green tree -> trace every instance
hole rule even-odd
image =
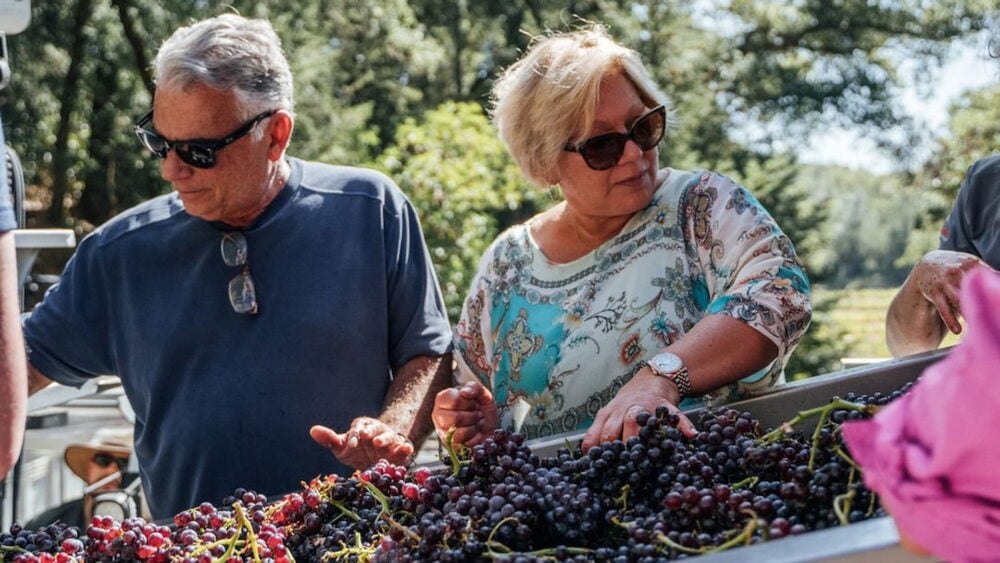
[[[737,18],[732,24],[742,31],[736,33],[731,49],[724,52],[719,66],[729,69],[721,90],[729,97],[732,111],[768,120],[779,119],[781,135],[800,135],[821,123],[847,123],[864,127],[871,138],[896,151],[900,159],[908,158],[909,138],[894,141],[886,132],[893,128],[913,125],[901,114],[899,104],[891,95],[898,76],[890,54],[904,52],[930,68],[948,52],[949,40],[998,25],[998,14],[993,0],[942,0],[931,3],[920,0],[889,2],[847,2],[832,0],[807,0],[796,2],[734,0],[728,9]]]
[[[306,26],[308,34],[296,33],[288,48],[297,72],[306,74],[309,93],[321,102],[318,107],[303,108],[309,119],[318,119],[317,141],[330,142],[331,124],[318,117],[333,108],[369,107],[366,124],[361,129],[375,136],[371,148],[375,154],[393,141],[396,127],[408,117],[419,115],[430,106],[423,99],[441,83],[437,73],[446,54],[416,19],[410,4],[404,0],[384,0],[377,2],[362,0],[342,0],[336,3],[319,2],[314,27]],[[302,19],[283,8],[274,10],[274,18],[280,30],[295,29]],[[303,76],[298,76],[297,86],[304,86]]]
[[[909,238],[906,250],[898,256],[897,266],[909,268],[925,253],[937,247],[939,231],[952,206],[960,186],[968,169],[975,161],[1000,151],[1000,85],[994,85],[968,94],[952,106],[948,133],[938,141],[938,148],[931,159],[918,174],[914,175],[907,193],[913,201],[920,202],[919,215],[913,222],[914,230]],[[996,60],[996,72],[1000,75],[1000,60]]]
[[[541,192],[525,181],[477,104],[448,102],[428,112],[420,120],[410,118],[397,129],[396,143],[381,155],[374,165],[394,178],[408,195],[420,215],[424,233],[442,288],[451,320],[456,323],[465,297],[484,251],[502,229],[522,221],[537,212]]]
[[[47,204],[43,215],[31,217],[35,225],[61,225],[82,223],[84,227],[101,223],[112,215],[166,189],[140,150],[132,133],[132,122],[149,103],[146,76],[136,65],[145,60],[135,50],[133,40],[152,19],[161,24],[150,27],[171,29],[178,22],[160,8],[140,12],[123,0],[108,3],[97,0],[77,0],[73,2],[33,2],[32,23],[25,32],[10,39],[15,80],[3,94],[5,125],[11,144],[22,157],[29,182],[37,199]]]

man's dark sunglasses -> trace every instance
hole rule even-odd
[[[93,462],[101,468],[105,468],[109,466],[113,463],[116,465],[119,471],[124,471],[128,464],[128,458],[120,457],[104,453],[99,453],[94,455]]]
[[[220,150],[244,136],[263,120],[273,115],[278,110],[271,110],[261,113],[221,139],[198,139],[178,141],[167,140],[146,126],[152,123],[153,114],[151,110],[135,123],[135,132],[142,144],[158,158],[165,159],[170,150],[174,150],[179,158],[188,165],[203,169],[212,168],[216,163],[216,152]]]
[[[621,157],[628,141],[632,140],[644,151],[654,148],[663,137],[665,129],[666,110],[664,105],[659,105],[638,118],[626,133],[606,133],[588,139],[578,145],[568,144],[563,149],[572,152],[579,152],[588,166],[595,170],[605,170],[614,167]]]

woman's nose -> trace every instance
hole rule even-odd
[[[618,163],[628,162],[642,158],[644,152],[638,144],[633,139],[628,139],[626,143],[621,156],[619,159]]]

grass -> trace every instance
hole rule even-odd
[[[887,359],[891,357],[885,342],[885,314],[897,289],[860,289],[826,290],[816,287],[814,291],[815,300],[819,301],[828,297],[835,297],[839,299],[837,307],[829,313],[829,320],[833,326],[843,332],[847,358],[864,358]],[[959,337],[948,334],[942,346],[949,346],[959,342]]]

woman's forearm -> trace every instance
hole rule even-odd
[[[685,335],[669,347],[669,351],[681,357],[688,369],[693,395],[698,396],[735,382],[765,367],[777,358],[778,348],[773,342],[760,332],[737,319],[724,315],[717,314],[704,317]]]

